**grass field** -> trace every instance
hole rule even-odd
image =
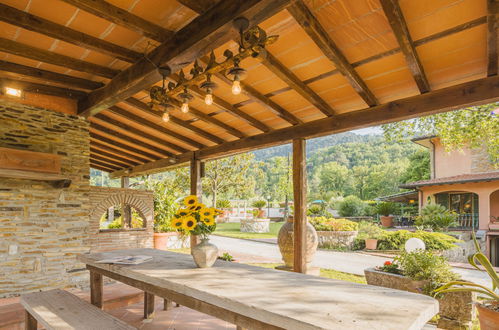
[[[217,225],[216,231],[213,233],[216,235],[246,239],[252,239],[273,238],[277,238],[278,231],[285,222],[270,222],[270,229],[269,233],[245,233],[240,231],[240,223],[221,223]]]

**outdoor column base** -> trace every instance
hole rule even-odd
[[[307,268],[305,274],[310,275],[319,276],[320,274],[320,268],[318,267],[314,267],[310,266],[308,267]],[[276,266],[275,269],[280,270],[293,272],[293,271],[292,267],[284,266],[286,265],[282,265],[280,266]]]

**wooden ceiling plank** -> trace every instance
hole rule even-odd
[[[164,140],[156,136],[147,133],[141,130],[121,122],[103,114],[104,113],[100,113],[94,117],[113,125],[121,128],[131,133],[144,137],[144,138],[162,145],[168,148],[182,153],[190,151],[177,145]]]
[[[342,73],[352,86],[367,104],[369,106],[374,106],[378,104],[378,102],[374,95],[369,89],[365,83],[358,74],[353,67],[348,61],[345,56],[339,49],[334,41],[330,38],[328,34],[317,19],[302,0],[296,0],[288,8],[288,10],[297,22],[318,46],[328,59],[332,61],[338,70]]]
[[[98,38],[86,34],[62,25],[60,25],[40,17],[36,16],[6,5],[0,3],[0,20],[12,25],[16,26],[76,45],[84,48],[93,50],[119,59],[128,62],[134,62],[143,55],[124,47],[119,46]]]
[[[110,173],[114,171],[115,170],[105,168],[98,165],[97,165],[90,163],[90,167],[94,169],[98,170],[102,172]]]
[[[108,109],[113,113],[144,126],[149,127],[183,142],[195,147],[199,149],[207,146],[206,145],[197,141],[196,141],[178,133],[160,125],[154,123],[146,119],[136,115],[116,106],[113,106]]]
[[[103,162],[92,158],[90,158],[90,166],[95,165],[99,166],[103,168],[107,168],[115,171],[124,168],[116,165],[112,165],[107,162]]]
[[[74,99],[81,99],[88,95],[84,92],[77,90],[75,90],[59,87],[29,82],[27,81],[16,80],[3,78],[0,78],[0,86],[7,86],[21,89],[25,92],[28,92],[42,94]]]
[[[91,159],[100,161],[121,167],[122,168],[126,168],[134,166],[130,163],[122,162],[114,158],[109,159],[109,158],[101,156],[92,152],[90,152],[90,157]]]
[[[226,141],[218,137],[181,119],[171,114],[170,115],[170,121],[175,124],[191,131],[203,137],[208,140],[218,144],[225,142]],[[158,118],[158,120],[161,120],[161,115],[156,111],[151,110],[149,106],[139,100],[133,98],[129,98],[123,102],[125,102],[130,105],[138,109]]]
[[[147,150],[153,151],[160,155],[164,157],[174,157],[175,155],[170,152],[157,147],[150,144],[134,138],[128,135],[123,134],[117,131],[101,125],[91,121],[90,127],[94,130],[111,135],[122,140],[127,144],[129,143],[135,146],[139,146]]]
[[[499,1],[495,0],[487,0],[487,8],[488,12],[487,19],[487,48],[488,56],[487,75],[489,76],[498,75],[498,34],[499,22],[498,18],[499,12]]]
[[[100,134],[94,132],[90,132],[90,137],[95,140],[97,140],[121,149],[129,151],[142,156],[153,160],[157,160],[162,158],[158,156],[133,147],[129,145],[125,144],[122,143],[106,137]]]
[[[62,74],[36,68],[15,63],[4,61],[0,61],[0,71],[4,71],[38,79],[64,84],[83,89],[91,90],[99,88],[105,85],[99,82],[94,81]]]
[[[121,8],[102,0],[61,0],[94,15],[138,33],[151,39],[161,42],[168,40],[173,34],[173,32],[131,13]]]
[[[20,43],[4,38],[0,38],[0,51],[46,63],[68,68],[78,71],[97,75],[108,78],[113,78],[119,71],[111,69],[107,67],[80,60],[70,57]]]
[[[314,106],[325,115],[329,117],[330,116],[334,115],[334,110],[321,98],[309,87],[304,83],[290,70],[284,65],[275,57],[268,51],[266,58],[263,60],[263,64],[272,72],[278,77],[286,83],[294,90]]]
[[[97,142],[99,141],[91,140],[90,142],[91,148],[98,149],[101,153],[105,152],[111,155],[124,157],[129,160],[132,161],[140,163],[145,163],[149,161],[148,159],[135,155],[129,153],[122,150],[116,149],[104,144]]]
[[[93,147],[91,143],[90,150],[91,153],[100,155],[100,156],[108,158],[112,160],[114,159],[123,163],[125,163],[129,165],[135,166],[140,164],[140,162],[139,162],[122,157],[114,154],[108,153],[97,148]]]
[[[178,2],[187,7],[193,11],[197,13],[200,13],[204,12],[219,2],[219,0],[178,0]]]
[[[208,123],[210,123],[219,127],[223,129],[228,133],[234,136],[239,138],[243,138],[247,136],[247,135],[233,127],[207,114],[190,106],[190,112],[199,119]]]
[[[428,81],[422,64],[420,60],[411,37],[405,20],[401,9],[397,0],[381,0],[381,4],[384,12],[399,44],[402,52],[404,55],[410,71],[421,93],[428,93],[431,89]]]
[[[219,47],[237,36],[237,32],[233,27],[233,20],[238,17],[243,16],[249,20],[251,25],[255,25],[272,16],[286,7],[292,0],[234,0],[230,1],[222,1],[211,8],[205,13],[197,17],[167,40],[133,65],[121,72],[104,87],[90,93],[86,99],[79,103],[79,113],[84,116],[90,116],[130,97],[161,80],[161,77],[157,69],[158,66],[169,66],[172,72],[176,72],[187,65],[210,51]]]
[[[460,109],[464,107],[495,102],[499,99],[499,76],[492,76],[452,86],[422,94],[401,99],[361,110],[339,114],[335,116],[308,122],[301,125],[288,127],[239,140],[228,142],[222,145],[206,148],[195,152],[198,159],[206,160],[218,158],[252,150],[283,144],[297,138],[309,138],[338,133],[429,115],[447,111]],[[189,160],[189,154],[178,155],[176,164],[167,164],[163,161],[160,161],[139,165],[131,169],[128,175],[136,175],[147,172],[165,171],[169,166],[177,166]],[[113,177],[125,175],[120,171],[113,173]]]

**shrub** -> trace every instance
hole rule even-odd
[[[457,214],[448,210],[442,205],[431,203],[421,209],[420,215],[416,219],[416,225],[426,228],[430,228],[436,231],[443,230],[447,231],[450,226],[454,225],[457,218]]]
[[[121,217],[114,220],[114,221],[109,224],[107,228],[110,229],[117,229],[122,228],[122,224]]]
[[[376,209],[376,213],[381,215],[384,216],[388,216],[395,213],[396,212],[398,208],[396,204],[392,202],[383,202],[378,204],[377,204],[375,208]]]
[[[257,200],[252,203],[252,207],[258,208],[260,210],[266,206],[267,202],[264,200]]]
[[[410,238],[414,237],[419,238],[424,241],[427,250],[431,251],[436,250],[448,250],[455,247],[454,243],[459,242],[456,238],[442,233],[436,233],[421,231],[419,231],[412,233],[406,230],[400,230],[398,231],[385,231],[382,236],[378,240],[378,249],[383,250],[398,250],[403,248],[406,241]]]
[[[317,231],[354,231],[358,230],[358,223],[344,219],[338,218],[340,219],[320,217],[316,217],[308,220]]]
[[[382,236],[385,231],[380,227],[376,224],[375,224],[371,222],[363,221],[359,223],[359,232],[357,237],[360,239],[378,239]]]
[[[314,215],[316,216],[321,215],[322,211],[322,208],[318,205],[313,205],[309,207],[307,211],[307,215]]]
[[[217,208],[220,209],[227,209],[231,207],[231,204],[229,200],[228,200],[220,199],[222,200],[217,200],[216,205]]]
[[[340,215],[345,217],[350,216],[362,216],[364,213],[366,206],[366,204],[359,198],[355,196],[348,196],[341,201],[338,206],[338,210]]]

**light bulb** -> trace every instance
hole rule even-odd
[[[232,93],[235,95],[239,95],[241,92],[241,90],[240,81],[236,80],[233,81],[232,89]]]
[[[212,94],[206,94],[205,99],[206,106],[207,105],[212,105],[213,101],[213,97]]]
[[[186,113],[189,112],[189,107],[188,103],[183,103],[181,107],[181,111],[182,113]]]
[[[169,112],[164,112],[163,117],[162,115],[162,119],[164,122],[168,122],[170,118],[169,114],[167,113]]]

